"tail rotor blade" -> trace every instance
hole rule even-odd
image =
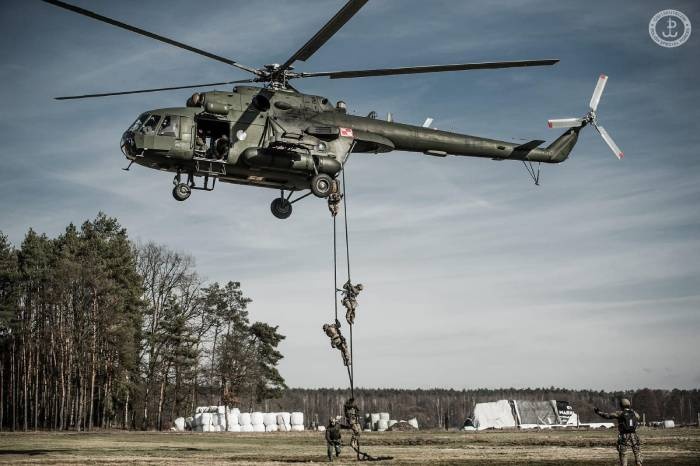
[[[548,120],[548,128],[563,128],[578,127],[582,126],[584,119],[580,118],[567,118],[563,119],[552,119]]]
[[[602,126],[596,125],[595,126],[603,139],[614,153],[618,159],[622,159],[624,155],[620,148],[616,144],[606,130]]]
[[[592,111],[596,111],[602,94],[604,89],[607,82],[608,76],[601,74],[598,81],[593,93],[589,106]]]

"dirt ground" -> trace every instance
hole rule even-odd
[[[0,433],[0,463],[17,465],[32,464],[81,464],[96,465],[109,464],[148,465],[185,464],[210,465],[225,464],[262,464],[313,463],[326,461],[323,434],[314,432],[249,434],[229,433],[170,433],[113,431],[93,433]],[[616,435],[614,431],[486,431],[478,433],[444,432],[391,432],[362,434],[363,448],[373,456],[393,456],[392,460],[380,464],[416,464],[445,465],[449,464],[488,465],[557,465],[564,464],[587,465],[614,465],[617,458],[614,446]],[[641,429],[639,433],[643,443],[644,465],[700,465],[700,429],[680,428],[676,429]],[[345,446],[336,464],[356,464],[352,451]]]

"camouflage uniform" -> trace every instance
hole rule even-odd
[[[334,324],[326,324],[323,326],[323,330],[331,340],[331,344],[332,348],[336,348],[340,350],[343,360],[345,366],[349,366],[351,363],[351,356],[345,339],[340,332],[340,326],[338,321]]]
[[[355,403],[353,398],[350,398],[344,405],[344,414],[347,428],[352,429],[351,446],[358,454],[358,460],[359,458],[359,438],[362,430],[359,421],[359,410]]]
[[[358,305],[356,298],[363,289],[363,284],[352,285],[349,279],[343,286],[343,292],[344,296],[341,302],[342,305],[347,309],[346,314],[346,319],[349,325],[353,325],[354,323],[356,309]]]
[[[333,193],[328,196],[327,201],[329,210],[334,218],[339,212],[340,207],[340,203],[342,199],[342,195],[338,193]]]
[[[620,404],[622,409],[614,412],[608,413],[595,409],[596,414],[606,419],[613,419],[618,421],[618,429],[619,431],[617,443],[617,448],[619,455],[619,464],[622,466],[627,466],[627,452],[630,447],[635,457],[635,465],[642,465],[642,458],[639,438],[636,432],[630,433],[624,432],[623,427],[625,420],[624,414],[627,410],[632,411],[638,422],[640,417],[635,411],[631,410],[630,403],[627,399],[623,399]]]
[[[333,452],[335,449],[335,457],[339,456],[341,452],[341,436],[340,427],[334,418],[330,418],[328,426],[326,428],[325,435],[325,439],[327,443],[327,449],[328,461],[331,462],[333,461]]]

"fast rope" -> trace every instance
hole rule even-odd
[[[343,212],[344,220],[346,260],[347,270],[347,283],[352,289],[349,239],[347,199],[347,195],[345,177],[345,166],[355,145],[354,141],[348,152],[348,154],[341,168]],[[344,291],[338,288],[337,241],[337,227],[336,216],[334,213],[333,218],[333,255],[334,277],[334,299],[335,321],[336,325],[340,328],[340,322],[338,318],[338,293]],[[349,364],[346,366],[349,378],[351,399],[354,399],[354,366],[353,343],[353,322],[348,322],[349,326],[349,347],[350,357]],[[352,439],[350,445],[357,455],[357,459],[361,461],[375,461],[390,460],[394,457],[374,457],[360,450],[359,433],[353,432]]]

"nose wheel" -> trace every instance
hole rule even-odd
[[[273,199],[271,206],[271,211],[273,215],[277,218],[282,219],[287,219],[292,213],[292,204],[288,200],[283,197]]]
[[[172,193],[174,198],[178,201],[185,201],[190,197],[191,193],[191,187],[184,183],[179,183],[174,186]]]

